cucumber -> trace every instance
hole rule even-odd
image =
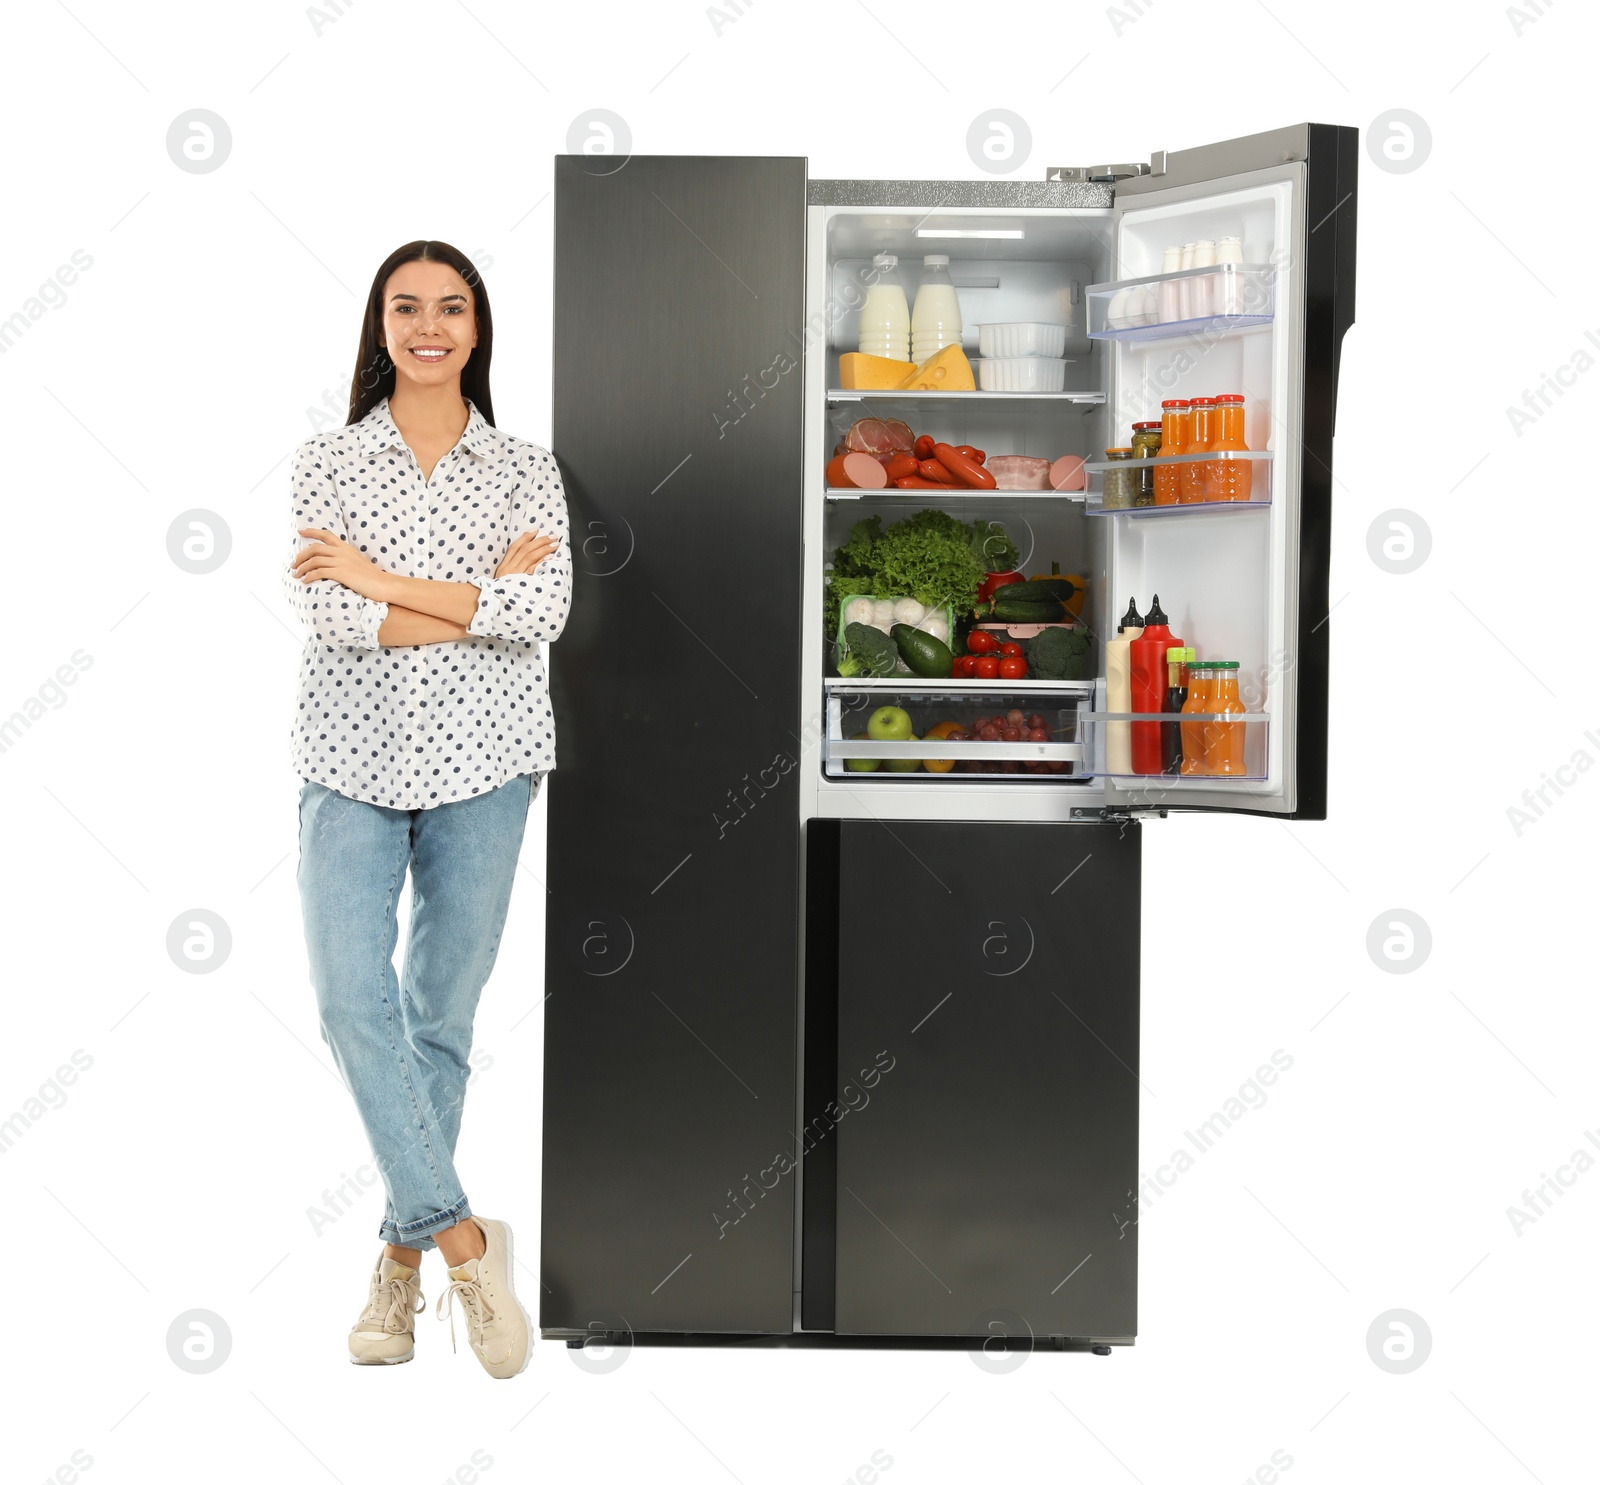
[[[1017,623],[1059,623],[1068,617],[1064,602],[1057,598],[1044,596],[1029,599],[1010,597],[1005,588],[997,592],[989,607],[989,613],[995,620]],[[1007,586],[1015,588],[1024,585],[1014,584]]]
[[[1004,591],[1008,597],[1030,600],[1049,598],[1064,602],[1072,598],[1077,591],[1077,585],[1065,578],[1052,576],[1029,579],[1024,582],[1006,585]]]
[[[913,673],[921,678],[940,679],[950,677],[954,658],[949,647],[934,636],[907,624],[892,624],[891,634],[903,659]]]

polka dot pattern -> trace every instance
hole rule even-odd
[[[555,768],[554,724],[540,643],[558,638],[570,611],[572,578],[567,511],[558,467],[548,450],[492,428],[473,404],[459,443],[441,458],[427,481],[393,421],[385,398],[363,420],[305,441],[294,454],[291,544],[281,572],[284,591],[307,636],[300,666],[298,704],[291,736],[293,765],[299,775],[351,798],[397,809],[424,809],[486,792],[521,774]],[[328,579],[305,585],[293,574],[293,557],[314,539],[297,536],[302,526],[333,530],[387,571],[418,578],[475,584],[481,596],[466,639],[414,646],[382,646],[377,636],[389,608]],[[527,530],[555,536],[559,546],[532,573],[499,578],[492,575],[514,538]]]

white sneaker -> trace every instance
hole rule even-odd
[[[435,1315],[442,1320],[449,1311],[453,1350],[455,1345],[452,1301],[459,1298],[466,1317],[469,1341],[485,1370],[496,1379],[516,1377],[527,1365],[532,1347],[532,1326],[514,1291],[512,1273],[514,1261],[512,1233],[508,1223],[474,1216],[467,1218],[476,1224],[484,1235],[486,1250],[484,1256],[448,1270],[450,1285],[439,1300]]]
[[[414,1315],[425,1307],[415,1270],[380,1254],[369,1283],[369,1297],[365,1308],[350,1332],[348,1343],[351,1362],[361,1365],[390,1365],[410,1361],[414,1354]]]

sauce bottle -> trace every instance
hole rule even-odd
[[[1245,502],[1251,499],[1252,477],[1252,461],[1224,459],[1205,463],[1205,467],[1212,471],[1210,500],[1218,501]],[[1246,450],[1244,431],[1244,398],[1242,394],[1229,394],[1216,397],[1216,434],[1210,446],[1213,450]]]
[[[1215,433],[1215,419],[1216,399],[1208,397],[1192,399],[1192,428],[1186,452],[1197,453],[1211,450]],[[1178,466],[1181,470],[1180,503],[1201,503],[1210,500],[1210,472],[1213,467],[1212,461],[1198,460]]]
[[[1106,643],[1107,708],[1112,712],[1128,712],[1133,710],[1131,689],[1130,644],[1142,634],[1143,621],[1136,608],[1132,598],[1121,622],[1119,637]],[[1113,722],[1106,725],[1106,768],[1109,775],[1124,775],[1132,773],[1130,724]]]
[[[1167,686],[1166,651],[1182,642],[1171,633],[1157,595],[1145,620],[1141,635],[1130,643],[1130,665],[1133,712],[1160,714],[1164,708]],[[1163,771],[1160,721],[1131,723],[1132,766],[1134,774],[1159,774]]]
[[[1162,402],[1160,457],[1188,452],[1188,441],[1192,426],[1192,415],[1190,401],[1183,399],[1169,399]],[[1153,469],[1154,501],[1155,505],[1172,505],[1180,503],[1181,465],[1158,466]]]
[[[1167,649],[1168,686],[1163,711],[1175,715],[1181,713],[1187,700],[1188,690],[1188,665],[1196,658],[1193,647],[1174,646]],[[1161,724],[1163,774],[1179,775],[1183,758],[1180,723],[1176,719]]]
[[[1205,724],[1208,773],[1220,776],[1240,776],[1246,773],[1245,750],[1246,725],[1238,722],[1214,722]],[[1238,686],[1239,661],[1219,661],[1213,663],[1213,683],[1209,710],[1214,713],[1242,716],[1246,710],[1240,698]]]
[[[1181,776],[1201,775],[1209,772],[1206,750],[1205,724],[1197,722],[1182,722],[1180,726],[1182,750]],[[1188,695],[1181,710],[1184,715],[1211,712],[1211,698],[1214,672],[1210,662],[1189,662]]]

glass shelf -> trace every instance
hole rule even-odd
[[[981,502],[1004,503],[1010,500],[1038,500],[1083,499],[1084,491],[984,489],[960,486],[950,486],[937,489],[901,489],[890,486],[878,489],[826,488],[823,494],[828,501],[850,501],[868,499],[910,500],[925,504],[934,496],[943,504],[957,503],[972,498]]]
[[[865,389],[859,390],[834,388],[827,392],[829,406],[864,401],[880,401],[916,403],[933,402],[1006,402],[1023,403],[1052,401],[1092,405],[1104,404],[1106,397],[1103,392],[1079,391],[1047,392],[950,391],[915,391],[895,389],[879,390]]]
[[[1087,286],[1085,293],[1088,309],[1088,338],[1132,342],[1214,337],[1271,325],[1274,315],[1275,267],[1259,265],[1213,265]]]
[[[947,696],[960,699],[991,693],[1004,695],[1014,692],[1034,691],[1055,694],[1086,697],[1094,692],[1094,680],[1058,681],[1038,679],[953,679],[923,680],[896,675],[878,677],[825,677],[825,689],[831,692],[884,691],[918,695],[920,699],[933,700]]]
[[[1267,744],[1271,714],[1264,712],[1228,713],[1146,713],[1085,710],[1079,714],[1088,757],[1084,771],[1097,778],[1143,783],[1147,792],[1172,790],[1175,794],[1234,783],[1259,783],[1267,779]],[[1175,774],[1113,770],[1108,763],[1111,741],[1118,741],[1117,752],[1126,757],[1131,749],[1131,723],[1215,727],[1219,724],[1245,726],[1242,752],[1244,771],[1231,773]],[[1123,734],[1119,741],[1109,736],[1113,727],[1120,725]]]

